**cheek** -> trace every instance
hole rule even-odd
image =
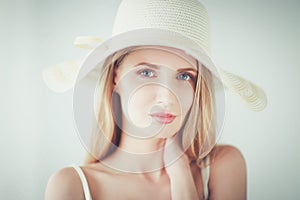
[[[154,98],[154,95],[147,89],[148,87],[144,86],[146,87],[142,87],[138,88],[135,90],[130,94],[129,93],[128,104],[129,105],[131,109],[137,109],[146,110],[146,108],[150,105]]]
[[[154,94],[148,91],[152,91],[154,90],[147,86],[142,86],[134,81],[130,80],[131,81],[127,80],[127,81],[119,84],[118,87],[118,93],[120,97],[122,110],[124,115],[128,121],[129,122],[136,126],[140,128],[144,128],[149,126],[151,123],[151,118],[149,114],[153,103],[154,98]]]
[[[118,88],[118,92],[120,96],[122,104],[123,109],[127,108],[129,112],[130,111],[137,110],[144,110],[150,105],[154,98],[154,94],[148,91],[154,91],[150,89],[150,87],[145,86],[141,86],[137,84],[133,84],[129,82],[126,82],[126,84],[120,84]]]
[[[188,84],[184,85],[182,85],[175,88],[177,89],[174,89],[178,103],[179,103],[179,109],[180,107],[182,117],[185,117],[191,107],[192,104],[194,99],[194,89]]]

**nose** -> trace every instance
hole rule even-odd
[[[159,85],[156,90],[156,103],[164,107],[165,108],[167,108],[171,106],[174,102],[174,95],[170,88],[167,87],[162,85]]]

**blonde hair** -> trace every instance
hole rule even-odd
[[[187,117],[185,125],[181,128],[182,136],[182,143],[183,147],[188,147],[186,153],[191,161],[195,161],[199,167],[200,166],[200,162],[211,150],[215,144],[215,119],[214,112],[215,106],[212,74],[207,68],[199,64],[198,65],[198,73],[196,86],[194,100]],[[134,50],[134,47],[130,47],[119,51],[108,57],[105,61],[101,69],[98,87],[97,86],[95,97],[97,101],[95,106],[97,111],[97,123],[91,137],[91,144],[89,148],[89,153],[86,158],[85,164],[95,163],[111,154],[111,143],[118,147],[121,132],[113,117],[114,109],[121,109],[112,105],[112,98],[114,83],[115,70],[127,55]]]

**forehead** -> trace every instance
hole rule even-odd
[[[150,47],[138,47],[132,50],[125,58],[123,62],[127,66],[132,64],[133,65],[138,63],[145,62],[159,65],[168,67],[174,69],[174,70],[179,69],[185,67],[193,68],[197,70],[197,61],[193,57],[178,49],[168,47],[156,46]]]

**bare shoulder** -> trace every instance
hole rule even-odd
[[[245,160],[240,150],[233,146],[227,145],[219,145],[215,147],[210,154],[211,160],[211,164],[215,166],[213,167],[218,167],[219,165],[217,164],[225,164],[229,166],[232,165],[239,165],[236,167],[241,167],[245,166]]]
[[[66,200],[70,199],[75,200],[84,199],[84,195],[82,186],[81,181],[77,173],[73,167],[66,167],[56,172],[50,177],[46,188],[45,197],[46,200]]]
[[[211,196],[212,199],[246,199],[246,163],[244,158],[241,152],[235,147],[227,145],[221,145],[223,146],[218,146],[214,148],[210,155],[211,162],[210,166],[211,170],[209,184]]]

